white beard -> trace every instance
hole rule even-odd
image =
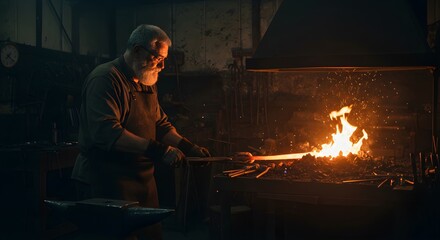
[[[138,79],[140,83],[144,85],[151,86],[155,84],[157,82],[158,78],[158,72],[156,71],[146,70],[148,71],[140,72],[138,74]]]

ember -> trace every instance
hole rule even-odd
[[[363,158],[349,153],[348,157],[340,156],[335,158],[325,157],[315,157],[311,155],[307,155],[298,160],[278,162],[272,164],[272,170],[264,177],[290,180],[313,181],[329,183],[359,183],[378,184],[387,179],[395,179],[412,180],[411,162],[396,161],[392,159],[388,160],[375,160],[370,157]]]

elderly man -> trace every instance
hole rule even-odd
[[[159,72],[164,68],[164,62],[167,57],[171,41],[165,32],[158,27],[150,25],[140,25],[130,35],[125,53],[120,57],[110,62],[100,65],[93,70],[84,82],[82,93],[82,103],[80,113],[80,123],[79,140],[81,153],[78,157],[71,178],[90,185],[90,197],[108,198],[137,201],[144,207],[159,207],[156,185],[153,174],[154,170],[154,162],[160,162],[172,166],[178,166],[186,156],[205,157],[210,155],[207,149],[197,146],[179,134],[170,122],[158,103],[156,84]],[[147,236],[153,239],[162,239],[160,225],[149,227]]]

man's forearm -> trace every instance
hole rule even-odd
[[[172,130],[165,134],[164,136],[161,140],[163,143],[174,147],[177,147],[179,143],[183,138],[180,134],[176,133],[178,132],[174,130]]]
[[[113,146],[113,149],[120,151],[135,153],[144,153],[148,148],[149,142],[150,144],[150,139],[145,139],[134,134],[127,130],[124,130],[120,137],[116,141]],[[177,147],[183,138],[183,137],[174,130],[170,131],[160,140],[163,144],[172,146]]]
[[[121,135],[116,141],[113,146],[113,149],[120,151],[134,153],[144,153],[147,149],[149,144],[149,140],[144,138],[142,138],[130,132],[131,131],[124,130]]]

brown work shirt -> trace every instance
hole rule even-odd
[[[132,101],[132,97],[130,85],[134,86],[137,90],[158,92],[156,86],[147,86],[133,82],[133,72],[126,64],[122,56],[110,62],[100,65],[93,70],[86,79],[83,85],[80,115],[79,144],[82,153],[78,157],[72,173],[72,178],[84,182],[88,183],[90,171],[86,153],[95,148],[101,150],[110,151],[118,138],[123,134],[124,128],[124,124],[127,120],[128,114],[130,110],[130,101]],[[159,140],[168,132],[175,129],[169,121],[167,116],[163,111],[159,104],[156,108],[156,139]]]

